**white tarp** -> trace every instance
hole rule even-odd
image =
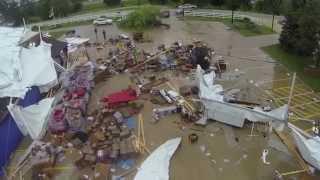
[[[32,47],[28,49],[18,46],[18,42],[23,35],[23,29],[5,28],[0,28],[0,36],[1,40],[0,45],[1,50],[0,57],[0,97],[16,97],[23,98],[30,87],[35,86],[39,86],[41,92],[47,91],[57,83],[57,75],[54,66],[54,62],[51,56],[51,45],[42,41],[38,47]]]
[[[239,127],[243,126],[246,119],[252,122],[257,122],[280,121],[286,121],[288,118],[288,106],[286,105],[274,110],[269,112],[265,112],[259,107],[255,107],[251,109],[241,105],[224,102],[223,89],[222,85],[214,85],[214,80],[215,76],[214,72],[212,72],[205,74],[199,65],[197,68],[197,78],[199,90],[199,95],[201,100],[205,107],[208,118],[222,122],[231,125]]]
[[[214,71],[211,72],[207,74],[204,74],[204,72],[198,64],[197,71],[197,78],[199,90],[200,90],[199,93],[200,98],[208,99],[222,102],[223,100],[223,95],[220,94],[223,92],[223,87],[220,85],[214,85],[214,78],[216,77]]]
[[[320,146],[320,138],[318,137],[313,137],[308,139],[298,132],[299,131],[294,128],[291,128],[293,135],[295,141],[299,151],[305,161],[306,161],[314,167],[320,170],[320,150],[319,152]]]
[[[68,44],[68,52],[73,52],[77,50],[78,46],[83,44],[89,41],[91,39],[87,38],[83,38],[74,37],[70,38],[65,38],[65,42],[69,43]]]
[[[0,69],[0,90],[9,86],[13,83],[12,82],[16,81],[21,79],[21,73],[20,75],[21,70],[19,58],[19,54],[22,48],[18,46],[18,43],[23,34],[23,28],[12,28],[0,27],[0,40],[1,38],[0,45],[0,64],[1,62]]]
[[[253,122],[261,122],[280,121],[285,122],[287,119],[288,110],[288,106],[286,105],[269,112],[265,112],[261,110],[261,109],[257,107],[253,109],[247,108],[247,107],[235,104],[210,100],[202,99],[202,103],[204,104],[209,119],[217,120],[217,121],[221,122],[238,127],[243,127],[245,120],[247,120]]]
[[[32,105],[24,108],[20,106],[12,104],[8,105],[8,108],[10,113],[21,131],[24,135],[30,134],[28,135],[30,135],[32,139],[36,140],[41,138],[44,134],[46,129],[48,118],[48,114],[49,114],[52,107],[53,101],[54,103],[54,98],[47,98],[42,100],[37,104]]]
[[[169,168],[170,160],[173,155],[181,142],[181,138],[179,137],[180,138],[176,138],[169,140],[157,148],[153,153],[148,156],[146,160],[142,163],[141,167],[139,168],[134,180],[169,180]]]
[[[28,87],[33,86],[37,86],[40,88],[41,92],[46,92],[52,87],[58,83],[57,78],[57,74],[54,65],[54,61],[51,56],[51,44],[48,44],[42,41],[40,45],[37,47],[32,47],[29,49],[24,49],[21,54],[21,59],[23,78],[24,83],[23,86]]]
[[[65,42],[67,42],[69,44],[80,45],[85,43],[89,41],[91,39],[87,38],[83,38],[73,37],[71,38],[65,38]]]

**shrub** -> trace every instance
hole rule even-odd
[[[120,26],[131,29],[137,30],[141,30],[153,27],[159,23],[158,16],[159,18],[160,13],[160,9],[153,6],[147,5],[146,5],[139,8],[133,12],[128,15],[126,19],[125,19],[120,22]]]

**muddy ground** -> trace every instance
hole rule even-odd
[[[152,109],[157,106],[146,100],[142,112],[145,122],[145,130],[147,146],[151,151],[170,138],[183,137],[182,144],[173,157],[170,168],[170,180],[177,180],[268,180],[273,179],[274,170],[285,172],[301,169],[296,160],[289,154],[275,134],[264,135],[264,125],[258,125],[253,132],[253,136],[250,136],[251,127],[249,123],[244,129],[236,128],[216,122],[210,122],[205,128],[195,127],[189,124],[179,124],[179,115],[172,115],[155,124],[150,121]],[[278,34],[253,37],[243,37],[238,33],[228,29],[225,25],[215,22],[182,21],[172,17],[163,21],[171,25],[171,29],[157,29],[146,32],[145,37],[153,42],[135,44],[147,51],[153,51],[161,44],[169,45],[177,40],[183,43],[189,43],[196,39],[204,41],[211,47],[215,49],[217,56],[223,56],[229,65],[228,70],[218,82],[224,85],[224,89],[233,88],[239,88],[243,90],[242,99],[266,104],[263,90],[272,88],[274,83],[261,87],[261,83],[278,79],[288,78],[287,70],[282,66],[278,64],[261,51],[260,47],[278,43]],[[131,82],[128,74],[122,74],[112,78],[105,82],[96,85],[92,93],[90,107],[94,108],[102,96],[128,87]],[[108,38],[117,36],[121,32],[131,36],[131,32],[123,32],[115,26],[98,26],[98,40],[95,36],[92,25],[75,27],[77,35],[88,37],[93,41],[103,42],[102,29],[106,30]],[[185,83],[191,81],[189,76],[178,75],[174,72],[163,72],[162,75],[170,78],[176,88]],[[55,178],[61,180],[76,179],[77,170],[66,168]],[[105,50],[98,50],[89,48],[90,56],[94,59],[105,55]],[[199,141],[195,144],[189,144],[186,137],[191,133],[198,133]],[[267,160],[272,164],[268,165],[263,164],[260,157],[264,149],[269,149]],[[146,158],[147,154],[140,156],[136,163],[138,165]],[[302,179],[301,175],[284,177],[286,179]],[[133,179],[135,172],[126,177],[129,180]],[[200,147],[205,147],[204,153]],[[235,141],[236,136],[240,141]]]
[[[290,156],[286,149],[280,142],[278,138],[273,134],[264,137],[262,132],[265,126],[261,125],[252,133],[256,136],[249,136],[251,128],[250,124],[245,128],[242,129],[230,127],[217,122],[211,122],[205,129],[197,128],[201,131],[193,131],[189,124],[182,127],[176,123],[180,116],[173,116],[163,119],[157,124],[150,123],[152,109],[156,106],[149,102],[145,102],[145,107],[143,110],[143,116],[145,120],[145,128],[148,147],[152,150],[168,139],[179,136],[183,137],[183,142],[181,147],[175,155],[171,163],[170,176],[172,180],[194,180],[199,179],[204,180],[219,179],[256,180],[273,179],[273,171],[287,172],[300,169],[297,162]],[[163,44],[169,45],[176,41],[184,43],[189,43],[196,39],[204,41],[211,47],[215,49],[217,56],[223,56],[230,65],[227,73],[218,82],[224,85],[225,88],[239,88],[244,90],[242,99],[261,103],[265,103],[265,96],[262,96],[263,90],[274,87],[272,83],[267,86],[259,87],[261,83],[272,80],[290,78],[286,68],[280,65],[263,53],[260,47],[267,46],[278,42],[278,34],[264,36],[252,37],[243,37],[238,33],[228,29],[224,24],[214,22],[183,21],[173,17],[163,21],[171,25],[171,29],[157,29],[146,32],[145,37],[153,42],[145,43],[138,43],[137,46],[148,51],[155,51],[158,45]],[[125,88],[130,84],[129,75],[125,74],[113,78],[106,82],[97,86],[93,94],[98,98],[106,94]],[[100,26],[97,41],[103,42],[102,29],[106,29],[107,37],[115,37],[121,32],[130,36],[133,33],[120,31],[116,26]],[[172,72],[167,72],[163,75],[169,77],[177,89],[184,82],[190,81],[190,77],[180,76]],[[93,30],[93,26],[83,26],[75,29],[81,37],[90,37],[94,42],[96,39]],[[196,133],[200,136],[199,143],[191,145],[187,141],[187,136],[191,133]],[[270,153],[268,157],[271,164],[267,165],[263,164],[260,158],[263,149],[268,149]],[[92,49],[91,54],[92,58],[102,56],[103,52],[98,52]],[[300,179],[300,176],[291,176],[286,179]],[[201,151],[201,145],[206,147],[206,153]],[[239,137],[239,142],[234,141],[234,137]],[[142,156],[138,162],[144,159]]]

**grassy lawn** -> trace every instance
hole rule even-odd
[[[69,31],[67,30],[60,30],[58,31],[50,31],[49,33],[53,38],[58,39],[59,38],[67,32]]]
[[[224,18],[206,17],[184,17],[185,20],[207,21],[212,21],[221,22],[225,24],[227,26],[238,31],[241,35],[249,37],[250,36],[266,35],[270,34],[274,34],[275,32],[271,30],[271,28],[261,25],[252,25],[250,26],[242,20],[236,19],[234,20],[234,24],[231,23],[231,19],[229,18]]]
[[[290,71],[297,72],[298,76],[307,84],[313,89],[316,91],[320,91],[320,78],[318,77],[313,77],[305,74],[304,71],[304,67],[310,63],[311,61],[312,63],[312,58],[310,57],[303,57],[291,54],[287,52],[286,52],[280,48],[280,45],[273,45],[271,46],[263,47],[262,50],[268,54],[274,59],[278,61],[287,67]]]
[[[96,3],[84,4],[82,9],[78,12],[71,14],[73,15],[86,14],[84,13],[96,12],[106,10],[113,10],[111,9],[120,10],[129,10],[137,8],[137,4],[138,5],[135,0],[126,0],[128,1],[123,1],[125,2],[121,5],[113,6],[108,6],[105,4],[101,2]],[[145,4],[147,3],[143,1],[145,0],[141,0],[141,4]]]
[[[91,3],[89,4],[84,4],[82,9],[81,10],[82,13],[89,12],[93,12],[103,10],[110,8],[112,7],[107,7],[106,4],[102,3]]]
[[[92,24],[94,22],[91,20],[87,20],[89,21],[83,21],[73,22],[62,24],[57,25],[53,26],[43,26],[42,25],[41,30],[46,31],[55,30],[69,28],[77,26],[86,25]],[[34,28],[37,29],[37,27]]]

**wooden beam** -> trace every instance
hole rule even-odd
[[[288,149],[292,154],[298,162],[300,166],[301,166],[304,171],[305,169],[307,173],[308,172],[310,171],[309,166],[304,160],[301,156],[292,140],[293,139],[290,139],[287,135],[282,132],[277,131],[275,130],[276,133],[281,140],[288,148]]]

